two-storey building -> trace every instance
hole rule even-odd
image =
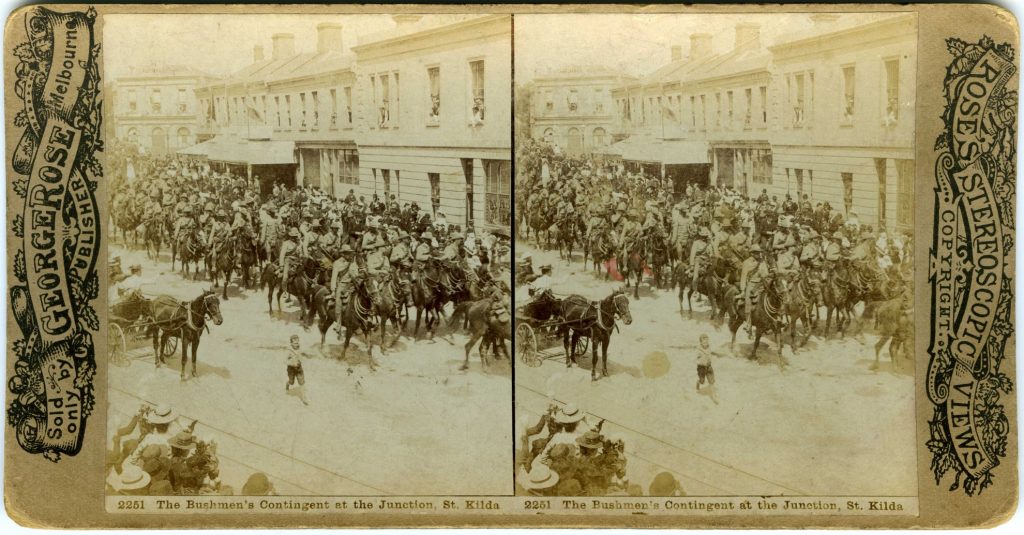
[[[768,191],[777,194],[807,195],[815,201],[827,202],[847,215],[854,211],[861,223],[879,228],[911,230],[913,225],[915,67],[916,63],[916,15],[842,15],[820,14],[812,16],[815,25],[804,33],[786,36],[770,48],[774,61],[772,77],[774,170]]]
[[[209,83],[211,76],[187,67],[180,66],[154,67],[136,69],[129,75],[118,78],[110,85],[111,93],[107,100],[113,104],[112,123],[113,135],[119,142],[134,145],[145,152],[161,156],[195,144],[201,109],[195,94],[197,88]]]
[[[359,185],[359,161],[355,143],[354,56],[343,48],[342,24],[328,22],[316,25],[317,39],[316,51],[299,52],[295,50],[294,35],[289,33],[273,33],[270,58],[266,57],[262,45],[254,46],[252,64],[226,78],[202,87],[197,93],[203,111],[203,133],[212,137],[203,148],[212,164],[222,166],[244,176],[259,177],[264,191],[268,191],[275,181],[289,185],[310,185],[340,196]]]
[[[574,157],[592,153],[611,144],[612,140],[611,134],[615,112],[610,90],[621,83],[623,77],[608,69],[594,66],[573,66],[556,69],[550,69],[537,74],[530,83],[531,99],[531,134],[534,139],[547,141],[558,147],[566,154]]]
[[[397,27],[383,34],[366,37],[354,49],[358,67],[356,86],[358,112],[357,137],[360,166],[358,194],[394,195],[402,202],[414,202],[429,212],[443,211],[450,222],[509,228],[511,205],[511,15],[417,17],[413,15],[396,15]]]

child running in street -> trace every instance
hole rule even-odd
[[[290,346],[287,358],[287,375],[286,392],[290,390],[294,383],[298,382],[297,390],[300,398],[305,405],[309,404],[305,391],[304,383],[304,373],[301,358],[306,355],[300,349],[300,340],[298,335],[292,335],[290,338]]]
[[[706,379],[708,383],[707,393],[715,404],[719,403],[716,395],[714,371],[712,365],[711,358],[714,353],[710,348],[709,338],[707,334],[701,334],[699,338],[698,354],[697,359],[697,370],[698,378],[695,390],[699,393]]]

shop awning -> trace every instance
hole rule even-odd
[[[622,160],[642,162],[659,163],[666,165],[697,164],[709,164],[708,143],[703,141],[667,140],[644,140],[629,138],[619,143],[631,142],[623,146],[622,153]]]
[[[295,144],[291,141],[257,140],[247,139],[230,136],[218,136],[206,142],[209,146],[208,157],[210,161],[238,164],[264,165],[285,164],[295,164]]]
[[[208,140],[186,148],[178,150],[177,154],[189,156],[208,156],[210,147],[210,141]]]

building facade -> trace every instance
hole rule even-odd
[[[617,87],[611,92],[616,105],[615,139],[624,139],[608,149],[647,172],[677,181],[676,186],[692,181],[732,187],[754,197],[764,190],[771,196],[801,198],[806,194],[811,203],[826,202],[847,215],[855,215],[861,223],[891,230],[910,230],[913,223],[913,157],[916,17],[911,14],[867,16],[815,14],[807,31],[787,35],[768,48],[762,43],[759,25],[743,22],[736,25],[734,44],[729,52],[713,54],[710,34],[692,34],[689,55],[684,57],[679,47],[673,47],[672,62],[645,78]]]
[[[200,123],[201,110],[195,94],[196,89],[209,82],[210,76],[186,67],[154,67],[136,71],[132,75],[119,78],[110,85],[112,93],[108,100],[113,103],[112,125],[114,136],[119,142],[136,146],[142,151],[160,156],[169,154],[195,144]]]
[[[334,23],[317,24],[317,47],[315,51],[296,52],[293,34],[279,33],[273,35],[270,57],[266,57],[262,45],[253,48],[253,64],[230,76],[199,88],[197,94],[203,114],[201,134],[208,139],[205,153],[214,165],[221,165],[239,174],[260,179],[263,191],[269,191],[275,182],[291,185],[310,185],[339,196],[359,186],[359,159],[355,141],[354,56],[343,49],[342,25]]]
[[[397,27],[392,31],[365,39],[353,48],[357,58],[357,139],[360,160],[358,194],[395,195],[400,203],[416,202],[421,208],[435,215],[442,210],[450,223],[509,228],[511,208],[511,16],[502,15],[434,17],[422,20],[414,15],[396,15]]]
[[[829,202],[832,207],[848,215],[855,214],[860,223],[891,230],[911,231],[913,226],[915,73],[917,20],[914,14],[892,16],[863,24],[849,23],[824,13],[815,17],[815,29],[804,36],[792,36],[771,47],[774,64],[772,80],[774,166],[771,183],[764,185],[774,194],[808,195],[813,201]]]
[[[531,134],[534,139],[547,141],[560,148],[564,154],[576,157],[610,145],[612,141],[612,128],[615,112],[611,96],[612,89],[621,83],[622,77],[609,70],[598,67],[570,67],[545,72],[537,76],[530,82],[531,100]]]

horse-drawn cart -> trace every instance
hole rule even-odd
[[[555,302],[541,297],[516,309],[515,350],[521,363],[531,367],[538,367],[546,360],[550,360],[565,356],[563,341],[563,334],[567,325],[550,304]],[[581,337],[576,341],[575,354],[584,354],[588,348],[588,337]]]
[[[152,347],[153,330],[157,328],[150,311],[150,300],[146,298],[137,292],[132,292],[125,295],[111,306],[111,312],[109,316],[108,339],[108,353],[111,363],[118,366],[126,366],[130,365],[133,355],[141,349]],[[161,349],[162,356],[166,357],[174,353],[178,345],[177,337],[172,336],[166,339]],[[138,357],[143,355],[134,355]]]

